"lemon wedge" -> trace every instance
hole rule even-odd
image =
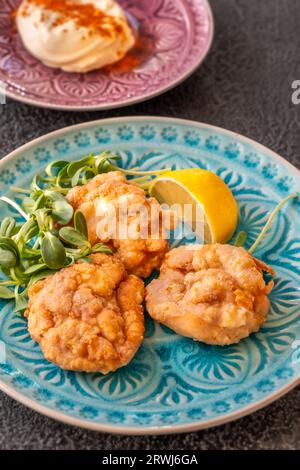
[[[226,243],[232,236],[237,227],[238,219],[238,206],[230,190],[221,178],[211,171],[194,168],[171,171],[167,171],[153,180],[149,189],[150,195],[156,198],[161,204],[164,203],[170,206],[177,204],[183,209],[183,205],[190,204],[192,208],[192,229],[203,239],[203,224],[202,227],[202,234],[198,233],[198,229],[195,223],[195,218],[197,213],[201,213],[204,226],[204,241],[207,243]]]

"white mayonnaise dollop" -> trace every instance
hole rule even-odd
[[[122,59],[135,42],[135,38],[132,30],[128,24],[124,11],[115,0],[62,0],[58,1],[40,0],[23,0],[16,17],[17,27],[25,47],[32,55],[48,66],[58,68],[70,72],[86,72],[106,66]],[[89,5],[96,14],[89,17],[84,11],[81,15],[80,5]]]

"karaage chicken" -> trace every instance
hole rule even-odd
[[[68,192],[67,199],[75,210],[79,209],[84,215],[87,222],[90,242],[94,244],[100,241],[109,243],[122,260],[127,271],[140,277],[148,277],[155,268],[159,268],[163,258],[168,249],[167,239],[161,218],[162,211],[157,201],[153,198],[146,198],[145,192],[139,187],[130,183],[120,171],[115,171],[104,174],[100,174],[84,185],[75,187]],[[102,224],[103,220],[108,219],[111,209],[115,209],[117,227],[113,236],[106,229],[106,225]],[[120,206],[127,207],[127,219],[125,228],[132,229],[120,234],[124,227],[120,228],[121,223]],[[152,230],[155,225],[159,225],[154,237],[152,234]],[[138,208],[145,210],[143,215],[139,214]],[[154,220],[153,214],[157,216],[158,220]]]
[[[33,339],[39,343],[46,359],[67,370],[71,370],[92,372],[99,371],[105,374],[127,364],[132,358],[143,340],[144,328],[143,310],[141,305],[144,297],[144,289],[143,282],[133,275],[127,276],[123,263],[116,257],[103,254],[94,254],[91,263],[80,262],[69,267],[63,269],[47,279],[35,283],[29,290],[29,303],[25,315],[28,319],[28,328]]]
[[[258,331],[261,325],[265,322],[270,306],[270,302],[267,296],[273,288],[273,280],[266,284],[263,275],[263,271],[268,271],[273,277],[274,271],[264,263],[254,258],[244,248],[228,245],[215,244],[200,246],[184,246],[171,250],[166,256],[161,268],[160,276],[151,282],[146,289],[146,303],[148,311],[153,319],[164,324],[179,334],[210,344],[219,345],[226,345],[238,342],[252,333]]]

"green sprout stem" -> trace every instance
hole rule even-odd
[[[0,281],[0,286],[2,286],[11,287],[16,285],[16,282],[14,281]]]
[[[26,189],[15,186],[14,185],[11,189],[13,192],[26,194],[30,194],[32,192],[28,189]]]
[[[19,281],[20,282],[17,276],[16,275],[14,268],[11,268],[10,271],[10,276],[13,281],[17,284],[19,285]]]
[[[9,205],[19,212],[25,220],[28,220],[28,216],[16,202],[5,196],[1,196],[0,199],[1,200]]]
[[[122,169],[122,168],[115,167],[114,166],[115,170],[121,171],[121,172],[126,175],[139,176],[147,176],[145,175],[153,176],[160,175],[165,173],[171,170],[170,168],[162,169],[164,170],[150,171],[143,171],[138,169],[136,170],[133,169],[127,170]]]
[[[239,247],[243,247],[245,245],[247,238],[247,233],[244,231],[240,231],[237,235],[233,243],[234,246]]]
[[[36,250],[37,249],[40,247],[41,243],[42,240],[40,236],[35,240],[35,241],[32,247],[32,249]]]
[[[151,181],[150,176],[140,176],[142,177],[137,177],[130,180],[130,183],[138,184],[137,185],[141,183],[144,184],[146,182],[147,182]]]
[[[251,255],[253,253],[264,238],[272,223],[278,213],[285,204],[291,200],[296,198],[298,197],[298,193],[293,193],[281,201],[275,208],[270,215],[263,229],[258,237],[248,251]]]

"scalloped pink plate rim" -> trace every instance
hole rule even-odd
[[[236,412],[229,413],[225,416],[191,424],[175,425],[168,425],[161,427],[123,427],[113,426],[95,423],[85,420],[73,418],[62,413],[47,408],[33,401],[11,387],[5,384],[0,380],[0,390],[24,405],[40,413],[53,419],[70,425],[92,430],[97,431],[115,434],[132,435],[156,435],[182,433],[192,432],[217,426],[239,419],[255,412],[265,407],[286,394],[300,384],[300,376],[288,383],[265,398]],[[46,134],[27,143],[16,149],[0,160],[0,168],[4,162],[9,161],[29,148],[50,138],[64,134],[67,131],[72,131],[81,130],[87,127],[95,125],[103,125],[111,123],[125,122],[129,119],[133,119],[137,118],[141,121],[161,120],[169,124],[184,124],[207,129],[213,131],[221,132],[233,138],[237,137],[246,143],[248,142],[267,153],[274,159],[285,165],[290,171],[299,176],[300,171],[275,152],[251,139],[240,134],[212,125],[195,121],[173,118],[156,116],[138,116],[103,119],[91,121],[66,127]]]
[[[159,88],[153,92],[147,93],[143,96],[129,99],[126,101],[120,101],[105,105],[76,106],[70,105],[58,105],[50,103],[37,101],[14,93],[10,91],[6,90],[6,96],[14,100],[36,107],[49,109],[71,111],[89,111],[108,110],[117,108],[121,108],[143,102],[159,96],[167,92],[176,87],[188,79],[200,66],[206,58],[212,45],[214,34],[214,17],[208,0],[204,0],[206,4],[209,26],[209,30],[206,43],[206,46],[197,63],[189,70],[168,85]]]

